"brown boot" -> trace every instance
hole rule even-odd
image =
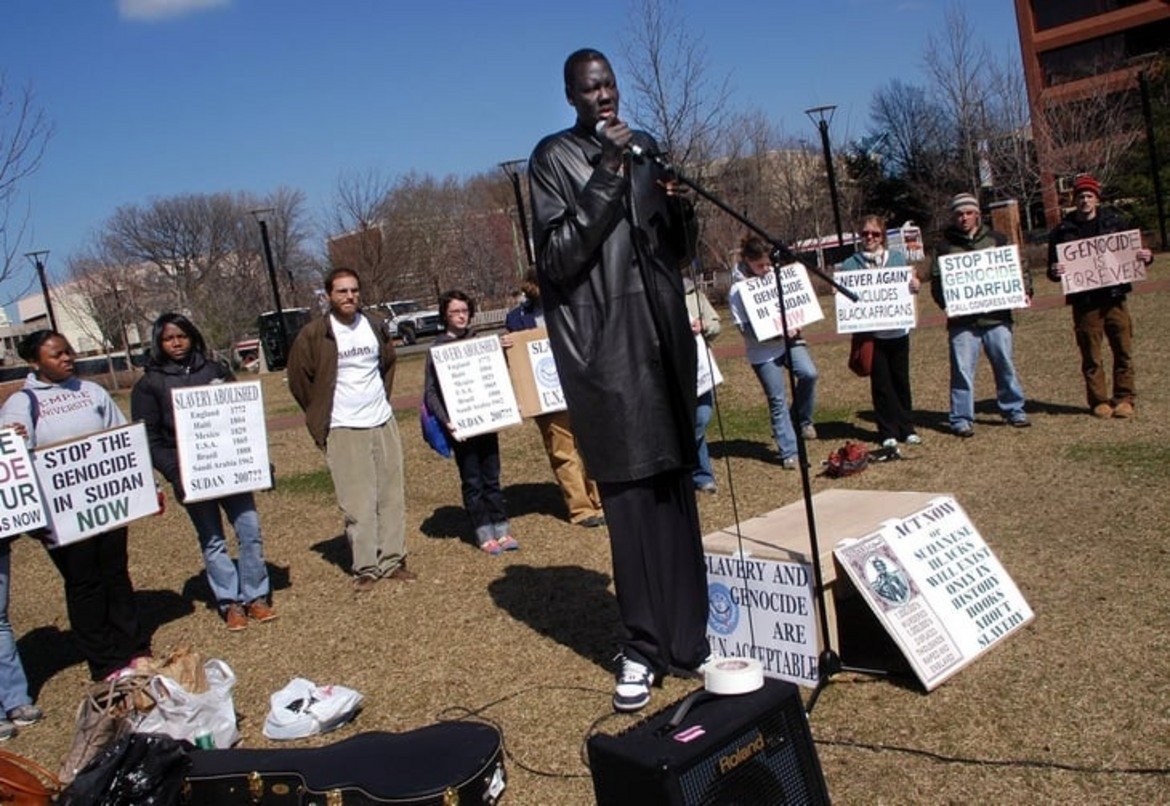
[[[1097,418],[1102,419],[1108,419],[1114,416],[1114,408],[1108,403],[1099,403],[1092,408],[1092,415]]]
[[[238,604],[231,604],[223,613],[223,617],[228,631],[237,632],[246,629],[248,624],[247,616],[242,605]]]
[[[1119,401],[1113,409],[1113,418],[1127,419],[1135,415],[1135,410],[1133,404],[1127,400]]]
[[[259,598],[248,604],[246,610],[248,617],[262,623],[272,621],[279,617],[274,608],[270,605],[262,598]]]

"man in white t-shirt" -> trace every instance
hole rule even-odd
[[[302,328],[290,352],[287,373],[290,390],[305,413],[306,424],[317,445],[325,451],[338,502],[345,516],[346,533],[352,552],[355,591],[369,591],[381,579],[411,581],[417,576],[406,569],[403,463],[400,439],[390,402],[396,358],[392,338],[384,318],[361,311],[360,280],[353,270],[337,267],[324,280],[330,311]]]

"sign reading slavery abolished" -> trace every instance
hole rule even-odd
[[[1061,276],[1062,288],[1065,294],[1147,280],[1147,267],[1136,255],[1142,247],[1140,230],[1135,229],[1119,233],[1113,233],[1057,244],[1057,262],[1063,266],[1064,272]]]
[[[741,298],[756,338],[760,341],[776,338],[784,332],[777,300],[779,295],[777,290],[775,272],[770,271],[761,277],[750,277],[738,282]],[[789,330],[793,332],[824,317],[806,269],[801,263],[797,262],[779,268],[784,298],[784,308]]]
[[[892,266],[872,269],[837,271],[834,276],[834,281],[858,295],[856,303],[841,293],[835,295],[837,325],[837,333],[849,333],[911,328],[916,327],[916,314],[915,295],[910,292],[909,283],[913,269],[905,266]]]
[[[22,438],[12,429],[0,429],[0,538],[48,525],[42,500],[33,469],[33,463]]]
[[[449,342],[431,347],[431,355],[454,434],[458,438],[465,438],[502,429],[520,423],[521,419],[499,337],[495,335]]]
[[[73,543],[157,512],[159,505],[145,428],[141,422],[34,449],[36,475],[48,503],[48,512],[54,540],[58,544]]]
[[[885,524],[878,532],[837,547],[833,554],[901,650],[928,691],[936,687],[974,659],[1033,619],[1033,613],[1016,585],[958,503],[952,497],[940,497],[912,515]]]
[[[258,380],[238,383],[224,383],[171,389],[171,395],[182,484],[186,503],[205,500],[238,493],[270,488],[272,484],[261,385]]]
[[[1014,244],[975,251],[939,255],[938,260],[947,317],[953,317],[1007,309],[1023,308],[1029,305],[1023,277],[1018,247]]]
[[[811,565],[713,553],[705,553],[708,587],[708,615],[707,634],[713,654],[725,657],[751,657],[760,661],[767,675],[810,686],[815,685],[818,678],[817,664],[818,646],[812,590]]]

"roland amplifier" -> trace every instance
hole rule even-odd
[[[595,734],[587,744],[595,795],[600,806],[623,804],[685,806],[704,804],[760,806],[767,804],[828,804],[828,794],[798,690],[790,683],[768,678],[761,689],[744,695],[720,696],[699,693],[693,706],[672,730],[669,724],[679,708],[677,703],[650,716],[618,735]]]

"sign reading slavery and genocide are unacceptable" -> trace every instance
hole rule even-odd
[[[171,394],[184,502],[194,502],[245,492],[270,488],[272,484],[261,385],[258,380],[238,383],[224,383],[172,389]]]
[[[520,423],[521,419],[499,337],[493,335],[484,337],[455,341],[431,347],[430,352],[454,434],[458,438],[465,438],[502,429]]]
[[[903,653],[927,690],[932,690],[990,648],[1031,621],[1034,615],[1018,588],[955,499],[941,496],[924,508],[904,518],[893,520],[871,535],[839,545],[833,553],[861,594]]]
[[[1018,247],[1014,244],[1005,246],[938,256],[938,260],[947,317],[953,317],[1007,309],[1026,308],[1029,303],[1024,283]]]
[[[1134,229],[1125,232],[1102,235],[1068,242],[1057,245],[1057,262],[1064,267],[1061,283],[1063,292],[1069,294],[1093,289],[1147,280],[1147,267],[1135,254],[1142,248],[1140,230]]]
[[[708,588],[708,612],[707,635],[713,655],[725,657],[751,657],[759,660],[766,675],[813,687],[818,681],[818,640],[812,591],[812,565],[705,552]]]
[[[541,414],[564,411],[567,407],[559,379],[559,376],[548,338],[546,337],[526,342],[527,354]]]
[[[738,282],[742,301],[757,340],[764,341],[781,336],[783,331],[780,312],[777,303],[778,294],[776,286],[775,272],[770,271],[763,276],[746,278]],[[793,332],[824,317],[805,267],[798,262],[784,266],[779,269],[784,297],[784,305],[789,331]]]
[[[0,538],[47,526],[47,521],[31,458],[23,440],[16,432],[10,429],[0,429],[0,506]]]
[[[917,327],[915,295],[910,292],[909,284],[913,269],[905,266],[893,266],[870,269],[838,271],[833,276],[837,284],[854,292],[859,297],[855,303],[843,294],[835,294],[837,330],[840,334],[911,328]]]
[[[141,422],[34,449],[37,479],[48,500],[48,513],[55,542],[60,545],[76,542],[159,511],[159,504],[145,427]]]

